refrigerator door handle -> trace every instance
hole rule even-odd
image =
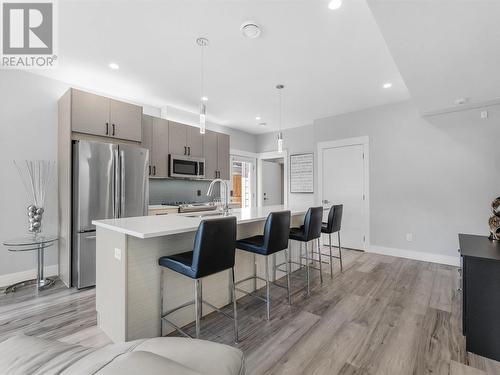
[[[120,213],[119,211],[120,218],[125,212],[125,180],[126,179],[125,172],[125,158],[124,151],[120,149],[119,153],[120,171],[120,177],[119,181],[120,189]]]
[[[117,149],[113,151],[114,155],[114,194],[113,207],[114,217],[117,218],[120,216],[120,208],[121,184],[121,166],[119,154],[119,150]]]

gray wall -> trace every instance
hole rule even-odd
[[[458,243],[457,236],[458,232],[488,234],[487,222],[492,199],[500,194],[500,148],[498,142],[500,135],[500,106],[489,107],[489,120],[480,119],[479,109],[445,114],[423,119],[410,101],[317,120],[312,126],[289,130],[284,133],[284,146],[291,154],[305,151],[316,152],[317,142],[363,136],[369,136],[370,148],[370,225],[371,245],[453,256],[457,256]],[[267,134],[258,137],[259,152],[275,149],[275,134]],[[406,242],[406,235],[409,231],[414,234],[413,242]]]
[[[0,192],[0,243],[9,238],[24,233],[27,227],[26,208],[30,200],[11,160],[18,159],[36,159],[57,160],[57,101],[71,85],[28,72],[0,70],[0,171],[1,175]],[[0,244],[0,282],[3,275],[35,269],[36,265],[36,256],[31,253],[11,253]],[[47,200],[47,208],[43,223],[45,231],[57,234],[57,176],[55,176]],[[231,136],[231,147],[249,151],[255,151],[255,136],[239,131],[217,126],[211,124],[208,128],[227,133]],[[57,247],[47,251],[46,265],[57,265]],[[156,116],[160,115],[160,109],[145,105],[144,112]],[[160,188],[158,194],[159,200],[162,193]],[[185,191],[193,192],[193,187]],[[155,195],[157,190],[152,190]]]
[[[284,148],[288,151],[288,155],[295,154],[313,152],[315,148],[314,133],[314,129],[313,125],[308,125],[300,127],[288,129],[283,132],[284,136]],[[258,147],[257,152],[277,151],[277,133],[267,133],[262,135],[257,136],[257,143]],[[289,193],[289,205],[313,205],[315,201],[315,197],[314,194],[301,193]]]
[[[13,160],[32,160],[36,159],[49,160],[57,160],[57,101],[68,87],[60,82],[23,72],[0,70],[0,172],[1,176],[0,191],[0,243],[9,238],[15,237],[26,232],[27,224],[26,207],[32,203],[13,164]],[[34,252],[20,253],[9,253],[6,248],[0,245],[0,275],[32,269],[36,268],[36,256]],[[57,177],[55,173],[46,202],[46,212],[43,219],[43,231],[50,233],[57,233]],[[57,264],[57,247],[47,250],[46,261],[47,265]]]

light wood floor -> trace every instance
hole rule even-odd
[[[500,374],[500,363],[465,352],[464,338],[461,334],[461,311],[457,269],[448,266],[353,251],[345,251],[344,273],[335,263],[333,279],[327,273],[330,269],[324,266],[324,282],[321,286],[315,271],[313,288],[308,298],[299,288],[304,286],[303,271],[297,271],[292,281],[294,292],[291,306],[286,305],[285,290],[272,286],[273,303],[270,322],[265,321],[264,303],[250,297],[238,300],[238,307],[241,342],[237,346],[245,352],[248,374],[446,374],[454,375]],[[0,297],[0,341],[14,334],[22,333],[90,346],[101,346],[110,342],[96,327],[95,298],[94,289],[79,291],[64,288],[60,283],[55,287],[36,296],[29,291],[21,291],[11,295]],[[233,345],[232,322],[219,314],[211,314],[202,321],[202,338]]]

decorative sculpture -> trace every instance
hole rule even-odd
[[[493,215],[490,217],[489,222],[490,234],[489,239],[495,241],[500,241],[500,197],[498,197],[491,203],[492,211]]]
[[[25,160],[27,161],[18,162],[14,161],[24,186],[27,192],[33,200],[33,204],[29,205],[27,209],[29,221],[28,231],[32,233],[36,234],[41,232],[45,200],[47,188],[50,182],[55,166],[55,162],[51,161],[37,160],[31,161]]]

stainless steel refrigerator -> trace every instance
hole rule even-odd
[[[73,146],[73,193],[72,252],[72,285],[78,288],[82,288],[95,285],[96,259],[96,230],[92,220],[139,216],[147,215],[149,200],[149,179],[148,175],[149,151],[138,146],[85,141],[74,141]]]

